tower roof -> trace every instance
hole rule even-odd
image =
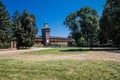
[[[44,26],[43,29],[48,29],[49,27],[48,28],[48,23],[46,22],[44,22]]]

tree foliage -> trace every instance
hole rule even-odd
[[[104,8],[103,14],[100,22],[101,24],[101,28],[100,26],[102,35],[101,36],[104,34],[104,39],[106,40],[107,38],[110,42],[111,40],[113,44],[116,45],[120,45],[120,0],[107,0],[107,2]]]
[[[14,18],[13,16],[14,28],[15,26],[14,30],[14,32],[15,30],[14,35],[16,38],[17,43],[17,47],[20,47],[18,48],[23,47],[29,47],[33,46],[35,38],[37,33],[36,20],[34,15],[32,13],[32,15],[27,12],[29,11],[24,10],[22,14],[20,14],[17,10],[15,13]]]
[[[75,12],[73,13],[72,13],[66,17],[66,19],[64,23],[69,29],[71,32],[70,34],[73,39],[74,39],[76,47],[77,46],[79,46],[78,40],[79,40],[81,36],[80,33],[81,35],[80,31],[79,27],[80,28],[78,25],[77,17],[77,13]]]
[[[4,44],[5,46],[5,44],[10,43],[10,42],[12,35],[12,22],[10,21],[10,17],[8,13],[4,4],[0,1],[0,44]]]
[[[83,7],[85,8],[81,8],[80,11],[76,12],[78,13],[78,16],[80,16],[80,21],[79,19],[81,29],[84,37],[86,41],[87,44],[91,46],[94,44],[92,43],[97,41],[97,40],[99,25],[99,18],[97,13],[96,10],[92,9],[88,7]]]
[[[80,9],[80,10],[73,13],[72,13],[66,17],[66,19],[64,23],[69,29],[71,32],[72,37],[75,41],[77,45],[78,44],[79,45],[78,41],[79,43],[81,38],[82,37],[82,42],[84,42],[83,40],[85,40],[86,44],[86,45],[90,45],[94,44],[91,42],[96,41],[97,37],[97,32],[99,28],[99,18],[97,12],[95,10],[88,7],[84,7]]]

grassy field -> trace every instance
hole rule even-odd
[[[23,54],[34,55],[38,55],[47,54],[45,55],[50,54],[55,54],[59,55],[66,54],[74,54],[87,53],[87,51],[91,50],[87,48],[82,49],[78,48],[52,48],[54,49],[42,50],[36,51],[26,52]]]
[[[71,60],[53,61],[29,61],[13,59],[0,59],[0,80],[120,80],[120,64],[119,62],[105,61],[75,61]]]
[[[120,62],[111,61],[107,61],[89,60],[56,60],[44,61],[40,61],[32,60],[34,61],[29,60],[15,59],[11,59],[5,58],[7,59],[0,59],[0,80],[120,80]],[[38,56],[42,56],[43,53],[45,56],[49,54],[50,55],[54,55],[52,56],[59,55],[68,54],[66,55],[75,54],[87,54],[89,51],[89,49],[70,48],[55,48],[53,49],[45,50],[20,53],[20,55],[27,54],[27,56],[36,55]]]

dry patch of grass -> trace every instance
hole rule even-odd
[[[14,59],[12,58],[17,59],[32,60],[38,61],[57,60],[108,60],[120,62],[120,54],[118,53],[107,51],[92,51],[88,49],[90,48],[52,48],[54,49],[41,50],[33,51],[21,52],[17,52],[17,51],[13,53],[1,54],[0,53],[0,58],[9,58]]]

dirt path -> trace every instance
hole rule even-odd
[[[68,55],[70,54],[58,55],[54,55],[50,54],[44,55],[45,54],[41,55],[25,55],[21,54],[21,52],[25,52],[39,50],[48,49],[50,48],[40,48],[42,49],[37,49],[25,50],[15,51],[11,51],[7,53],[7,51],[3,53],[1,51],[0,54],[0,58],[12,58],[17,59],[32,60],[42,61],[49,60],[110,60],[120,62],[120,53],[111,52],[103,51],[90,51],[86,53],[88,54],[72,54]]]
[[[32,51],[43,50],[50,49],[52,48],[38,48],[32,47],[31,49],[27,49],[19,50],[5,51],[1,51],[0,54],[7,54],[16,53],[20,53]]]

